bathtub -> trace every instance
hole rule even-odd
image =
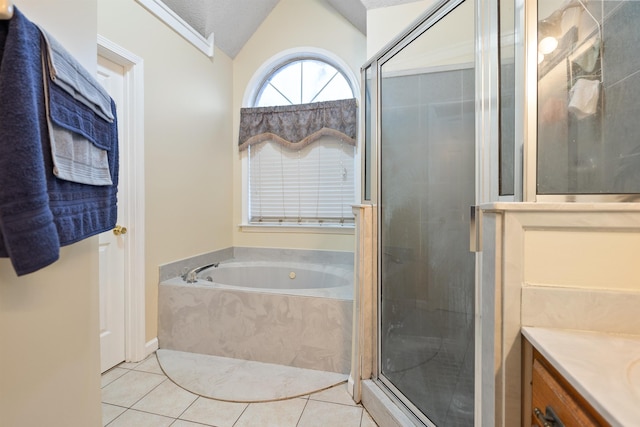
[[[232,260],[221,262],[218,266],[201,271],[194,283],[187,283],[179,277],[161,281],[159,289],[159,318],[158,341],[161,348],[348,374],[350,369],[353,302],[353,265],[326,265],[302,262]]]
[[[353,272],[344,268],[306,263],[294,263],[263,261],[237,262],[221,263],[216,267],[212,267],[203,271],[198,274],[198,279],[207,281],[213,286],[228,288],[242,288],[247,291],[265,291],[271,293],[324,297],[352,300],[353,296]]]

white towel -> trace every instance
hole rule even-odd
[[[570,95],[570,99],[568,107],[568,111],[574,114],[578,119],[582,119],[596,113],[598,105],[600,83],[598,80],[578,79],[571,90]]]

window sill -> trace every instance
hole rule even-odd
[[[311,225],[307,224],[303,225],[299,225],[289,224],[285,225],[269,224],[240,224],[239,227],[242,232],[294,233],[328,234],[336,234],[351,235],[355,234],[355,224],[343,225]]]

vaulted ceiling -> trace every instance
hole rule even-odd
[[[205,38],[214,33],[215,45],[233,59],[280,0],[161,0]],[[366,35],[366,10],[413,2],[419,0],[320,0],[326,2],[349,21],[362,33]],[[299,1],[310,1],[308,0],[295,0]]]

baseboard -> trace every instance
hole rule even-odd
[[[145,344],[145,357],[155,352],[159,347],[159,345],[157,337],[149,341]]]

